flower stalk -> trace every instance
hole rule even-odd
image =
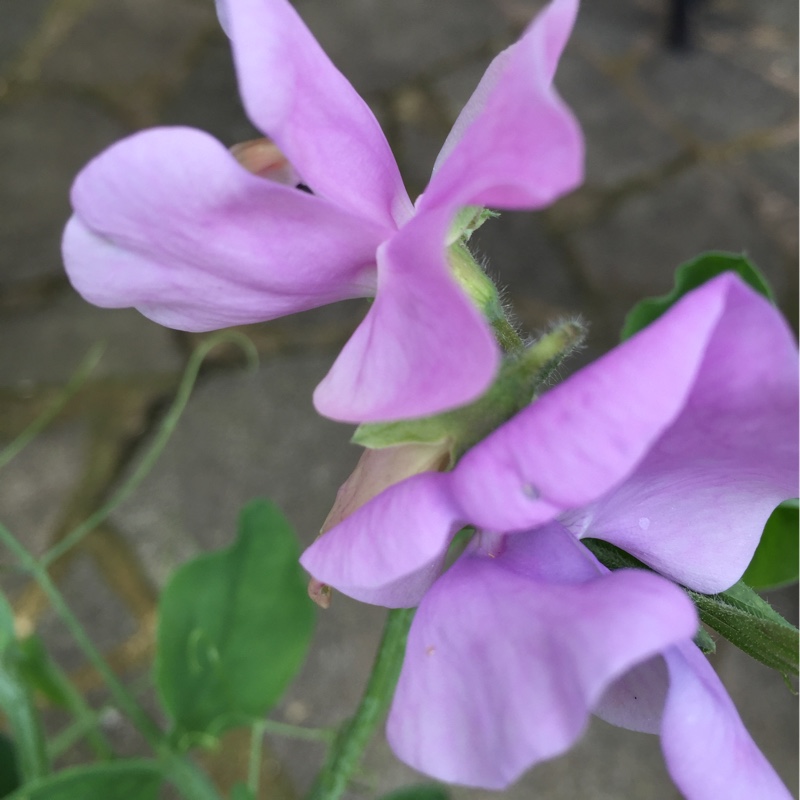
[[[331,748],[327,758],[306,800],[337,800],[345,790],[351,777],[359,765],[362,755],[374,732],[389,706],[400,671],[408,632],[415,609],[395,609],[389,611],[383,634],[367,686],[354,716],[344,723]]]

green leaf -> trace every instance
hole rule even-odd
[[[42,693],[51,703],[67,708],[70,704],[70,692],[72,688],[67,682],[66,678],[55,668],[41,640],[34,634],[18,641],[19,653],[19,661],[18,665],[21,675],[28,685]]]
[[[800,553],[798,548],[799,528],[798,499],[787,501],[778,506],[767,521],[760,543],[748,568],[742,578],[745,583],[755,589],[761,591],[778,588],[794,583],[798,580],[798,564],[800,560]]]
[[[701,621],[755,659],[779,671],[786,678],[791,675],[798,675],[798,647],[800,643],[799,632],[750,587],[741,581],[723,593],[706,595],[684,588],[697,607]],[[598,560],[610,569],[633,568],[650,569],[639,560],[617,547],[601,540],[583,539],[583,543],[594,553]],[[709,639],[701,635],[697,643],[703,650]]]
[[[777,670],[786,678],[798,675],[798,647],[800,643],[799,632],[746,584],[739,582],[725,592],[713,595],[705,595],[687,590],[698,609],[702,622],[722,635],[753,658]]]
[[[379,800],[448,800],[449,794],[444,786],[433,784],[421,784],[400,788],[382,796]]]
[[[101,800],[156,800],[163,778],[158,764],[152,761],[131,759],[123,761],[70,768],[51,776],[26,784],[6,800]]]
[[[746,257],[736,254],[720,252],[709,252],[681,265],[676,271],[674,288],[669,294],[659,297],[646,299],[637,304],[627,315],[621,334],[621,339],[626,340],[657,319],[686,294],[702,285],[716,276],[728,271],[735,272],[755,290],[774,302],[774,296],[766,280],[752,263]]]
[[[223,730],[260,719],[275,703],[302,664],[313,632],[315,609],[306,592],[306,579],[298,563],[299,547],[292,529],[276,507],[267,501],[254,501],[245,507],[240,516],[237,541],[228,548],[197,558],[177,570],[161,596],[157,639],[156,680],[164,706],[175,721],[174,733],[183,748],[219,735]]]
[[[0,594],[0,710],[5,716],[11,729],[17,752],[17,762],[23,781],[30,781],[47,774],[49,770],[49,765],[41,722],[30,690],[24,680],[19,668],[20,654],[19,644],[15,636],[13,611],[4,597]]]
[[[229,800],[256,800],[254,793],[251,791],[245,783],[238,783],[232,787]]]
[[[9,738],[0,732],[0,798],[5,798],[20,786],[20,779],[16,751],[14,744]]]

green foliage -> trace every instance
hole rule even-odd
[[[254,794],[245,783],[237,783],[232,789],[230,795],[230,800],[256,800]]]
[[[23,781],[28,781],[44,776],[50,770],[40,722],[31,692],[24,679],[19,666],[21,657],[19,645],[15,636],[13,612],[4,597],[0,594],[0,710],[5,716],[12,731],[17,753],[17,765]]]
[[[382,796],[381,800],[448,800],[449,795],[445,787],[434,784],[421,784],[401,788]]]
[[[685,589],[697,608],[701,621],[755,659],[777,670],[786,678],[791,675],[798,675],[798,647],[800,643],[799,632],[752,589],[741,581],[723,593],[708,595]],[[583,542],[608,569],[633,568],[650,569],[639,560],[617,547],[601,540],[584,538]],[[706,650],[704,644],[711,638],[702,633],[697,641],[701,649]]]
[[[174,734],[181,748],[218,736],[225,729],[258,720],[274,705],[302,663],[313,631],[314,607],[307,595],[306,580],[298,563],[299,547],[292,530],[275,506],[265,501],[254,501],[242,509],[236,542],[228,548],[199,557],[178,569],[161,596],[157,641],[156,678],[163,704],[174,720]]]
[[[748,568],[743,577],[743,582],[755,589],[761,591],[778,588],[798,581],[798,566],[800,555],[798,548],[799,528],[798,499],[787,501],[778,506],[768,520],[760,543]]]
[[[19,666],[20,672],[27,684],[43,694],[51,703],[67,708],[70,704],[70,695],[73,690],[67,679],[54,666],[47,653],[41,640],[34,634],[18,641],[19,653]]]
[[[797,629],[789,623],[755,592],[743,582],[739,582],[726,591],[715,595],[705,595],[687,590],[697,607],[702,621],[749,655],[762,663],[779,671],[785,678],[798,675],[798,646],[800,642]]]
[[[160,768],[156,762],[132,759],[123,761],[71,768],[48,777],[29,783],[7,798],[7,800],[112,800],[157,800],[162,778]]]
[[[721,252],[709,252],[681,265],[676,271],[674,288],[669,294],[659,297],[646,299],[638,303],[627,315],[621,334],[621,339],[626,340],[657,319],[689,292],[697,288],[718,275],[728,271],[736,273],[754,289],[772,301],[774,300],[772,292],[765,279],[754,265],[745,256]]]
[[[6,736],[0,733],[0,798],[5,798],[20,786],[20,782],[19,769],[18,769],[16,749],[13,742]]]

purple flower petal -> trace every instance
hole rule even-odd
[[[670,775],[687,800],[707,800],[712,797],[732,800],[790,800],[790,794],[747,732],[730,698],[709,662],[690,641],[667,650],[664,655],[669,672],[670,686],[665,705],[661,737],[663,751]]]
[[[541,548],[538,560],[528,551],[526,560],[540,563],[539,573],[546,573],[548,565],[565,580],[557,583],[526,573],[513,546],[491,558],[474,550],[460,559],[429,591],[419,608],[410,633],[405,660],[388,723],[387,735],[394,751],[405,761],[437,779],[493,789],[503,789],[536,763],[566,751],[583,732],[591,709],[609,684],[634,665],[694,634],[698,622],[691,602],[676,586],[648,572],[626,571],[587,577],[585,557],[571,535],[557,525],[512,538],[529,540],[526,550]]]
[[[655,323],[548,392],[466,454],[453,473],[452,490],[463,510],[463,518],[483,529],[505,532],[530,529],[568,510],[579,509],[622,483],[635,469],[654,444],[681,413],[704,356],[705,347],[723,310],[730,280],[724,278],[691,294]]]
[[[143,314],[169,327],[187,330],[206,330],[269,319],[342,299],[374,294],[375,250],[387,231],[336,207],[321,198],[249,174],[220,143],[201,131],[184,128],[161,128],[136,134],[104,151],[81,172],[72,188],[74,215],[65,232],[63,246],[65,264],[73,285],[89,301],[104,307],[137,307]]]
[[[664,659],[658,656],[636,666],[609,686],[593,710],[594,714],[609,723],[629,730],[653,734],[660,733],[665,700],[669,687],[669,675]]]
[[[767,518],[778,503],[797,494],[797,468],[798,458],[797,355],[792,335],[778,312],[762,297],[734,278],[722,277],[700,293],[719,296],[723,304],[714,325],[705,338],[702,357],[680,414],[623,484],[585,510],[578,521],[582,535],[606,539],[633,554],[663,574],[703,593],[713,593],[727,589],[740,578],[752,558]],[[621,384],[616,391],[627,392]]]
[[[345,346],[328,374],[314,393],[315,406],[321,414],[338,420],[356,422],[389,420],[434,414],[471,401],[486,389],[494,376],[499,362],[499,351],[488,325],[449,272],[444,253],[444,242],[450,215],[440,211],[417,216],[378,251],[379,280],[376,300],[365,319]]]
[[[577,13],[578,0],[554,0],[536,19],[519,41],[497,56],[458,119],[440,154],[429,186],[419,203],[420,210],[436,206],[449,207],[470,204],[503,208],[541,208],[582,182],[584,149],[579,124],[552,87],[553,74]]]
[[[228,0],[223,7],[226,28],[231,38],[242,98],[249,117],[260,130],[274,140],[307,184],[319,195],[380,224],[399,225],[411,216],[412,209],[393,156],[381,128],[369,108],[343,75],[337,70],[290,4],[284,0]]]
[[[424,473],[404,481],[360,508],[334,528],[321,536],[301,557],[301,564],[316,579],[358,600],[393,607],[410,607],[418,604],[439,573],[451,538],[459,528],[440,486],[445,477],[442,473]]]

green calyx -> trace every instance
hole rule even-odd
[[[496,286],[477,262],[462,238],[448,249],[448,261],[452,274],[490,324],[502,349],[507,352],[522,348],[525,345],[507,317]]]
[[[457,214],[449,231],[447,241],[448,245],[461,241],[467,241],[475,231],[483,225],[488,220],[499,216],[498,213],[479,206],[464,206]]]
[[[584,326],[575,319],[559,324],[537,340],[505,356],[496,380],[483,395],[471,404],[430,417],[383,423],[365,423],[358,427],[352,440],[355,444],[374,449],[380,449],[404,444],[450,442],[451,467],[464,452],[487,436],[533,400],[546,384],[555,369],[567,355],[580,345],[584,336]]]

